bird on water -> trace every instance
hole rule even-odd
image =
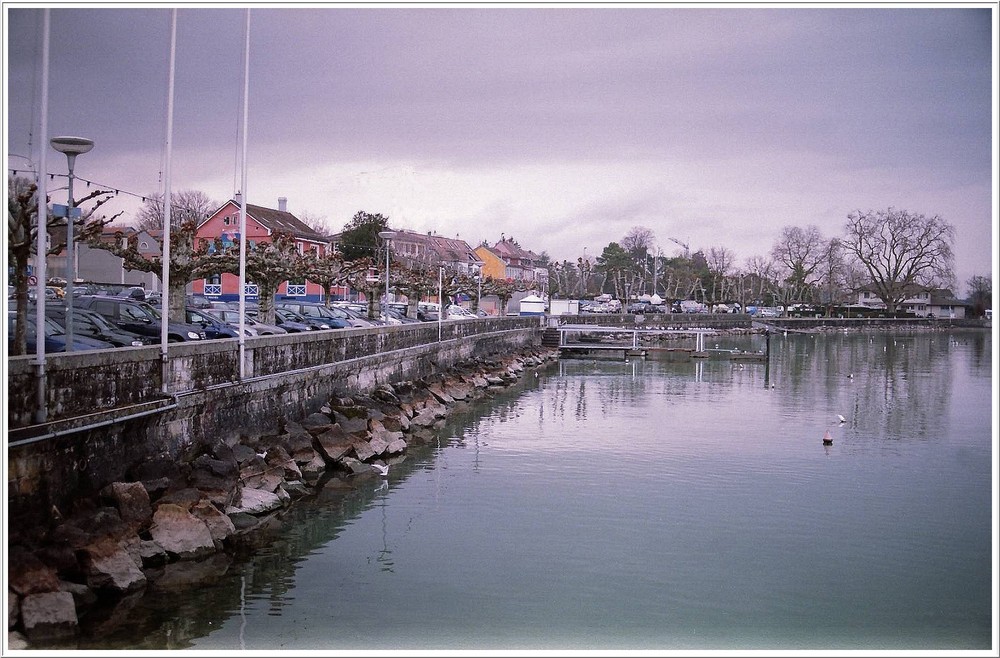
[[[824,445],[832,445],[833,442],[833,438],[829,430],[826,430],[824,435],[822,441]]]

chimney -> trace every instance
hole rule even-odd
[[[287,197],[278,197],[278,210],[282,212],[287,212]]]
[[[235,202],[238,207],[242,205],[242,196],[241,192],[236,192],[234,199]]]

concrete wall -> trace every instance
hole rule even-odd
[[[364,391],[380,384],[421,378],[472,358],[506,354],[540,343],[539,318],[508,318],[442,322],[440,343],[437,323],[248,338],[245,343],[246,377],[239,379],[237,339],[170,345],[167,366],[162,365],[158,346],[50,356],[47,362],[49,421],[31,426],[37,389],[31,357],[11,357],[8,372],[8,499],[11,513],[22,517],[68,503],[77,494],[88,494],[120,478],[141,462],[160,455],[181,461],[217,441],[277,432],[284,418],[300,418],[317,410],[337,390]],[[169,396],[161,393],[164,369],[169,383]]]

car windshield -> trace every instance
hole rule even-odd
[[[161,318],[161,314],[156,308],[151,305],[141,302],[136,302],[136,306],[147,312],[154,318],[158,320]]]
[[[105,331],[115,332],[119,331],[117,327],[111,324],[111,323],[98,313],[82,312],[80,315],[101,329]]]
[[[208,313],[209,314],[228,324],[235,325],[239,325],[239,312],[231,310],[217,308]],[[245,324],[252,325],[256,323],[253,319],[246,315],[245,320]]]

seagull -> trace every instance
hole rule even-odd
[[[837,417],[840,423],[842,424],[846,423],[846,418],[842,415],[838,414]]]
[[[826,431],[823,437],[822,441],[824,445],[832,445],[833,441],[832,435],[831,435],[829,430],[826,430]]]
[[[389,465],[376,464],[371,464],[379,473],[383,477],[387,477],[389,469]]]

